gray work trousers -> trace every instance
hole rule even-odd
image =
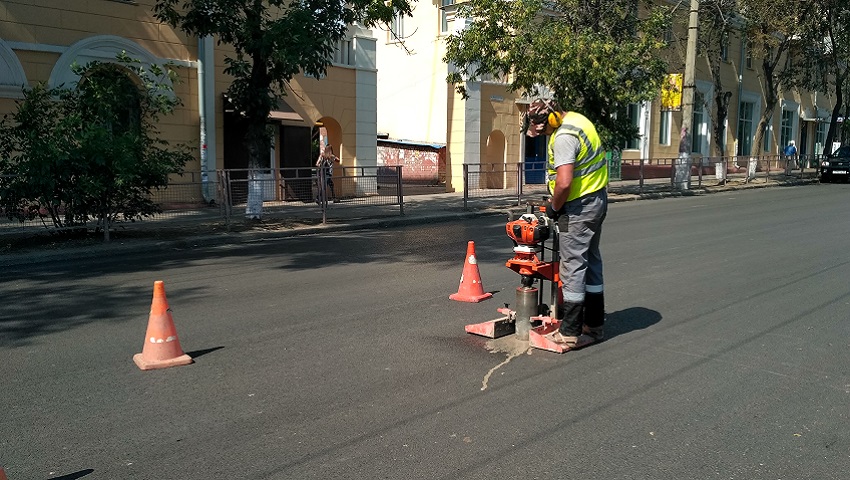
[[[566,203],[565,211],[558,220],[559,231],[560,277],[562,284],[563,301],[571,303],[584,303],[585,292],[602,293],[604,289],[602,259],[599,248],[603,222],[607,214],[608,204],[607,189],[603,189]]]

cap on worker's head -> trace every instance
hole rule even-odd
[[[538,98],[529,105],[527,112],[524,117],[524,130],[527,136],[532,137],[536,137],[544,132],[548,124],[556,128],[560,126],[561,116],[555,104],[550,100]],[[551,119],[550,115],[556,117]]]

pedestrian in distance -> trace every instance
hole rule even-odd
[[[784,149],[784,154],[786,161],[786,173],[790,173],[790,165],[796,165],[797,157],[797,148],[794,140],[790,140],[787,145]]]
[[[530,137],[548,135],[547,158],[548,186],[551,197],[546,207],[546,215],[555,221],[559,227],[560,279],[562,283],[563,307],[557,309],[560,322],[559,330],[548,335],[549,339],[567,349],[576,349],[604,339],[605,306],[604,301],[603,265],[599,246],[603,224],[608,208],[607,188],[609,176],[607,162],[600,138],[593,123],[580,113],[565,110],[552,100],[538,99],[530,104],[525,120],[526,134]]]
[[[318,170],[319,182],[318,194],[315,202],[321,205],[328,200],[327,194],[330,190],[330,199],[336,202],[337,200],[334,189],[333,172],[334,164],[340,162],[333,152],[333,147],[327,145],[318,158],[316,164]]]

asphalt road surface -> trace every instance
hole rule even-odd
[[[498,317],[496,308],[513,301],[519,277],[503,265],[512,254],[501,216],[469,221],[191,249],[141,252],[137,255],[54,261],[4,269],[0,283],[0,461],[10,479],[584,479],[846,479],[850,473],[850,329],[848,319],[850,264],[850,186],[815,185],[611,204],[603,235],[608,321],[606,342],[563,355],[530,350],[510,337],[496,341],[465,334],[464,325]],[[183,349],[195,359],[193,365],[143,372],[131,360],[142,348],[154,280],[163,280]],[[476,305],[448,300],[457,290],[468,240],[474,240],[483,284],[495,297]]]

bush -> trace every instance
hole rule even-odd
[[[192,157],[190,148],[184,145],[171,146],[159,137],[156,123],[162,115],[170,114],[180,103],[163,81],[167,78],[176,79],[173,71],[156,66],[147,69],[138,62],[121,55],[116,63],[93,62],[83,67],[73,67],[81,79],[74,89],[59,88],[49,89],[41,83],[25,92],[14,113],[5,117],[0,125],[0,208],[8,218],[22,221],[40,217],[47,227],[62,231],[84,228],[90,219],[97,220],[95,231],[102,230],[108,242],[110,225],[119,218],[134,219],[159,213],[160,207],[151,201],[150,194],[155,189],[166,188],[169,173],[179,173]]]

